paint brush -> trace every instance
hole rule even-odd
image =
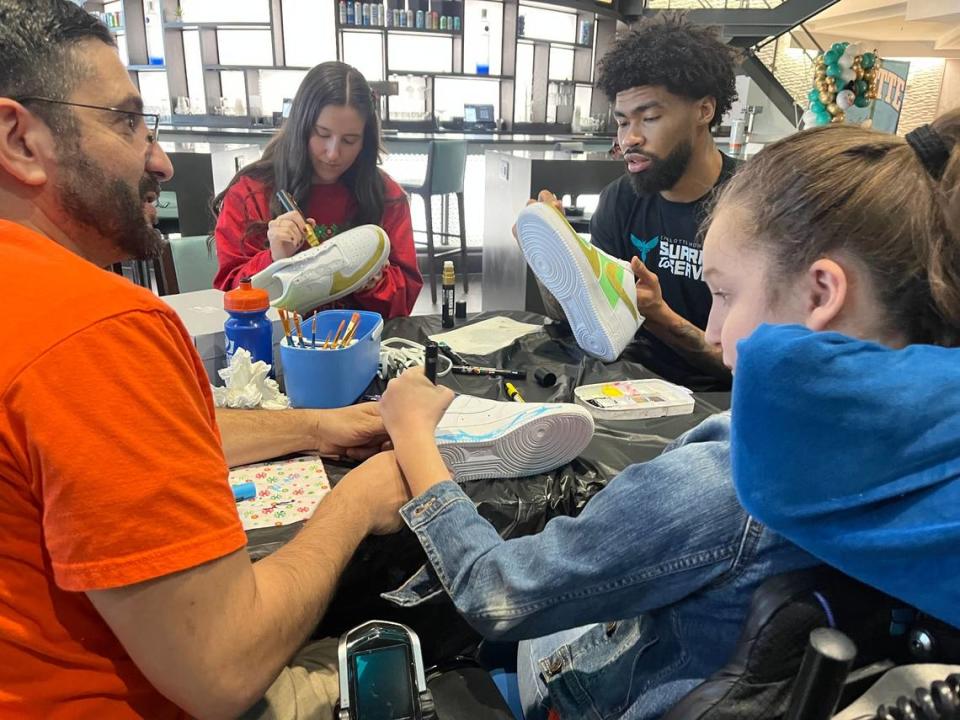
[[[337,330],[333,340],[332,347],[336,348],[342,332],[346,323],[346,319],[342,319],[340,323]]]
[[[293,316],[297,334],[298,340],[298,346],[303,347],[303,343],[304,344],[302,331],[301,320],[300,316],[298,312],[294,312]]]
[[[311,338],[311,347],[316,348],[316,323],[318,311],[315,311],[313,315],[312,321]]]
[[[279,313],[281,321],[284,331],[285,338],[288,346],[292,346],[292,340],[290,334],[291,332],[288,318],[285,309],[279,308]]]
[[[353,313],[350,320],[347,330],[341,343],[341,348],[347,347],[348,344],[356,332],[359,323],[360,317],[358,313]]]

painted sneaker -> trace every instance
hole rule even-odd
[[[317,246],[290,257],[277,261],[252,277],[252,286],[267,290],[272,306],[302,313],[350,294],[362,287],[386,264],[390,251],[390,241],[385,231],[376,225],[364,225],[343,232]]]
[[[565,403],[515,403],[461,395],[454,399],[438,425],[435,437],[441,455],[457,481],[488,478],[522,477],[550,471],[576,458],[590,442],[594,431],[594,419],[584,407]]]
[[[634,337],[643,320],[636,307],[635,279],[629,263],[609,255],[583,239],[571,226],[562,213],[549,205],[538,203],[523,208],[517,220],[517,233],[520,246],[527,262],[540,281],[554,296],[562,307],[579,346],[587,353],[608,362],[616,360]]]

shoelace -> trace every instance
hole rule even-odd
[[[378,370],[378,375],[382,381],[401,375],[406,368],[424,365],[425,346],[403,338],[387,338],[381,342],[380,358]],[[441,353],[438,357],[437,377],[444,376],[450,373],[453,364],[451,360]]]

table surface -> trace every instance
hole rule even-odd
[[[594,438],[578,459],[549,473],[526,478],[479,480],[463,483],[464,490],[478,504],[478,509],[506,538],[539,531],[553,516],[577,514],[591,497],[627,465],[656,458],[668,443],[709,416],[729,408],[730,393],[696,393],[693,414],[635,421],[597,420]],[[365,540],[344,575],[339,590],[319,630],[319,635],[338,635],[353,625],[375,616],[407,623],[424,635],[425,654],[440,656],[460,650],[453,637],[431,637],[429,628],[458,622],[452,603],[445,599],[424,608],[400,610],[379,599],[379,593],[396,588],[427,560],[414,535],[405,529],[399,535]],[[583,354],[564,324],[553,323],[542,316],[521,311],[474,314],[457,325],[503,314],[521,322],[542,325],[544,329],[521,338],[495,354],[483,356],[462,354],[471,364],[528,370],[528,381],[513,381],[527,402],[572,402],[574,387],[606,381],[657,377],[639,364],[623,360],[607,364]],[[431,335],[441,331],[439,315],[392,319],[385,324],[383,337],[402,337],[422,343]],[[497,378],[450,375],[437,379],[459,393],[508,400]],[[250,530],[248,550],[255,559],[275,551],[297,533],[300,525]],[[543,389],[533,380],[533,368],[545,367],[558,376],[556,386]],[[334,485],[353,465],[325,459],[324,464]],[[376,378],[369,391],[379,393],[383,386]],[[470,632],[464,625],[460,640]]]

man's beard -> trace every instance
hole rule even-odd
[[[688,167],[692,153],[692,144],[685,140],[677,144],[665,158],[661,159],[646,153],[638,153],[650,159],[650,165],[644,171],[633,173],[628,171],[628,176],[634,191],[638,194],[649,194],[658,193],[672,188],[679,182]],[[624,148],[624,155],[632,151]]]
[[[67,147],[60,145],[60,173],[57,188],[62,206],[72,221],[109,240],[129,258],[147,259],[159,256],[164,241],[155,229],[147,225],[144,219],[143,205],[146,189],[157,188],[157,180],[146,172],[136,189],[120,178],[109,178],[103,170],[80,150],[79,146]]]

